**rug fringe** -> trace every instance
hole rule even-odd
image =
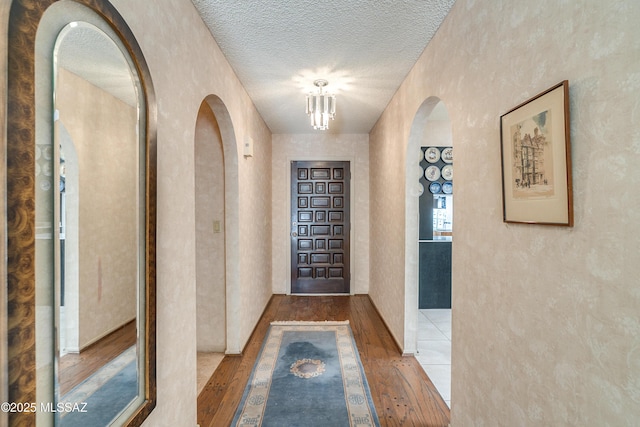
[[[324,326],[341,325],[349,325],[349,320],[344,321],[271,321],[271,325],[287,326],[288,325],[320,325]]]

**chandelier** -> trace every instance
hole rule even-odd
[[[314,85],[319,88],[317,93],[311,93],[306,96],[306,111],[310,119],[311,126],[315,129],[320,130],[325,130],[329,128],[329,120],[333,120],[335,117],[336,100],[334,95],[323,93],[323,88],[328,85],[328,81],[322,79],[314,80]]]

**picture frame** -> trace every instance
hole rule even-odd
[[[507,223],[520,223],[564,226],[573,227],[572,171],[571,166],[569,100],[569,82],[564,80],[512,109],[500,117],[503,197],[503,221]]]

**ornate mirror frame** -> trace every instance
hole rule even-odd
[[[156,406],[156,240],[156,133],[157,105],[148,67],[132,32],[113,6],[106,0],[14,0],[11,5],[8,36],[7,147],[7,310],[8,360],[8,402],[36,403],[36,387],[35,256],[35,165],[36,133],[35,55],[36,35],[41,18],[48,7],[57,2],[73,1],[90,8],[108,23],[124,44],[136,68],[144,94],[145,103],[146,201],[145,238],[146,276],[144,318],[144,341],[140,343],[145,346],[144,377],[145,400],[124,425],[139,426]],[[9,413],[9,426],[35,425],[36,414],[32,412]]]

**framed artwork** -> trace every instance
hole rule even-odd
[[[503,198],[503,222],[569,226],[573,226],[573,212],[570,143],[569,94],[568,81],[565,80],[519,105],[501,116],[501,139]]]

